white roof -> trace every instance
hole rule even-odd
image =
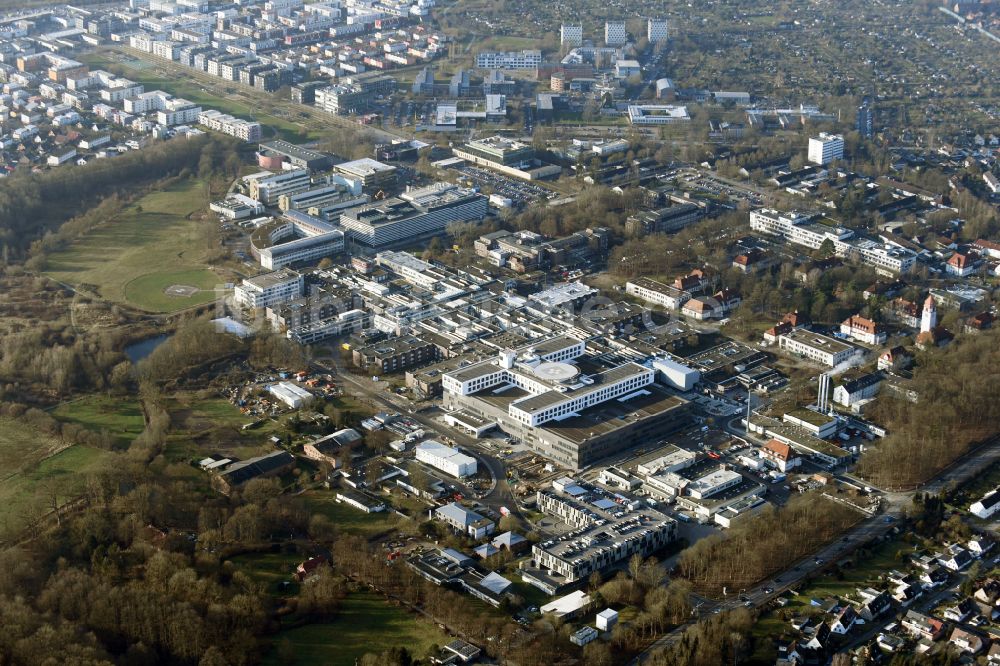
[[[578,590],[553,601],[540,607],[540,613],[554,613],[557,617],[571,613],[581,609],[590,603],[591,599],[589,595],[582,591]]]
[[[459,465],[465,465],[477,463],[475,458],[462,453],[435,440],[428,440],[415,447],[418,451],[432,455],[449,461]]]
[[[618,617],[618,612],[609,608],[604,610],[597,614],[598,617],[609,619],[613,619]]]
[[[495,572],[491,572],[478,583],[480,587],[484,588],[495,594],[500,594],[506,590],[512,584],[513,583]]]

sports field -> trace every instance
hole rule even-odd
[[[215,298],[214,288],[220,281],[204,262],[212,241],[215,221],[198,219],[209,203],[205,185],[196,178],[175,184],[167,189],[147,194],[114,218],[75,241],[65,250],[50,254],[46,273],[56,279],[85,289],[92,288],[103,298],[153,312],[169,312],[210,302]]]

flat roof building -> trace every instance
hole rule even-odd
[[[234,289],[234,297],[236,304],[243,308],[251,309],[266,308],[301,297],[304,292],[304,278],[302,274],[287,268],[255,277],[247,278]]]
[[[825,366],[834,367],[846,361],[860,351],[857,347],[845,342],[801,328],[796,328],[778,337],[779,348],[790,353],[807,358]]]
[[[415,449],[416,460],[436,468],[456,478],[463,478],[474,475],[477,470],[477,463],[476,459],[434,440],[428,440],[418,445]]]
[[[817,137],[810,137],[808,145],[808,159],[812,164],[825,165],[837,160],[843,159],[844,153],[844,141],[843,136],[821,132]]]
[[[412,190],[399,196],[368,204],[344,211],[340,217],[340,223],[352,241],[373,248],[387,248],[404,243],[410,244],[419,239],[429,237],[444,232],[449,222],[479,220],[488,212],[487,198],[477,192],[447,183],[437,183],[429,187]]]
[[[281,139],[260,143],[258,154],[275,155],[279,156],[286,162],[298,169],[306,169],[310,171],[317,171],[329,168],[332,159],[324,153],[290,143]]]
[[[498,352],[497,358],[481,361],[444,374],[442,381],[445,406],[454,410],[463,410],[490,421],[537,452],[570,467],[578,468],[625,449],[654,432],[666,432],[681,425],[687,418],[686,401],[663,392],[654,385],[655,370],[633,362],[603,363],[586,356],[584,342],[568,336],[556,336]]]
[[[628,115],[630,123],[634,125],[661,125],[682,123],[690,120],[686,106],[664,105],[647,105],[628,105]]]
[[[548,577],[557,579],[566,585],[586,579],[595,572],[602,572],[637,554],[645,557],[661,549],[675,539],[677,524],[673,519],[641,502],[579,482],[575,482],[561,489],[539,490],[536,496],[538,509],[563,521],[574,529],[566,535],[535,544],[532,549],[532,560],[529,567],[543,570]]]

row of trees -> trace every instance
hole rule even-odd
[[[890,434],[862,456],[857,471],[877,485],[892,487],[911,487],[925,481],[963,455],[974,445],[1000,434],[1000,404],[995,398],[1000,386],[1000,375],[982,369],[995,367],[1000,360],[1000,331],[990,330],[977,335],[961,336],[945,349],[928,351],[920,356],[911,387],[919,395],[916,403],[900,400],[880,400],[872,417],[877,422],[886,424]]]
[[[0,183],[0,247],[4,248],[3,255],[9,260],[24,258],[32,243],[55,231],[78,211],[95,205],[105,198],[134,187],[180,173],[185,169],[196,169],[205,151],[222,159],[235,150],[233,141],[220,137],[205,135],[187,140],[173,140],[155,144],[139,151],[132,151],[114,159],[94,160],[82,167],[52,170],[39,174],[18,172]]]
[[[716,596],[725,590],[731,594],[748,587],[787,567],[797,560],[810,554],[859,520],[860,514],[854,509],[816,494],[811,493],[794,497],[783,507],[766,509],[757,515],[736,524],[723,535],[713,535],[700,540],[681,553],[677,564],[680,575],[691,582],[697,591]]]

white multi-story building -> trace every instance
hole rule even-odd
[[[858,315],[854,315],[842,322],[840,332],[859,342],[871,345],[879,345],[885,342],[887,338],[887,334],[878,323],[864,317]]]
[[[212,130],[218,131],[240,139],[247,142],[259,142],[262,137],[262,128],[259,122],[240,119],[228,114],[224,114],[216,110],[209,110],[200,112],[198,122]]]
[[[649,18],[647,21],[647,38],[650,44],[661,43],[667,41],[669,36],[667,19]]]
[[[844,141],[841,135],[830,134],[823,132],[817,136],[809,138],[808,151],[808,160],[813,163],[819,165],[826,165],[834,161],[843,159],[844,153]]]
[[[445,391],[465,396],[495,386],[511,385],[529,393],[523,398],[509,404],[508,413],[511,418],[527,426],[536,427],[553,420],[559,420],[598,404],[637,392],[655,381],[655,371],[630,361],[591,376],[579,376],[576,367],[566,362],[584,354],[583,342],[567,340],[566,347],[541,355],[528,351],[519,355],[513,350],[503,350],[497,359],[476,364],[445,375],[441,383]]]
[[[843,227],[835,227],[817,222],[819,215],[807,215],[797,212],[781,212],[771,209],[761,209],[750,212],[750,225],[752,230],[785,238],[788,242],[818,250],[826,240],[832,242],[836,255],[846,258],[854,258],[875,268],[877,272],[888,274],[908,273],[917,261],[915,253],[905,248],[884,244],[868,239],[855,239],[853,231]]]
[[[437,183],[430,186],[409,191],[399,196],[344,211],[340,217],[340,223],[353,241],[372,247],[384,247],[443,232],[451,221],[481,220],[488,211],[487,198],[477,192],[445,183]]]
[[[245,279],[234,291],[235,302],[241,307],[249,309],[266,308],[301,297],[304,292],[304,278],[302,274],[287,268],[262,275]]]
[[[621,20],[607,21],[605,24],[605,43],[609,46],[621,46],[626,44],[628,40],[628,34],[626,28],[625,21]]]
[[[521,70],[527,70],[536,69],[541,65],[542,57],[540,50],[523,50],[519,51],[500,52],[488,51],[480,52],[476,57],[476,67],[482,69]]]
[[[434,440],[428,440],[418,445],[415,449],[415,455],[417,460],[431,466],[457,478],[463,478],[477,474],[477,463],[476,459]]]
[[[274,206],[278,204],[281,195],[298,193],[306,190],[312,185],[308,169],[296,169],[276,174],[266,171],[246,176],[243,180],[248,187],[250,197],[268,206]]]
[[[691,298],[691,293],[677,288],[671,285],[665,284],[649,278],[637,278],[626,283],[625,293],[666,308],[675,311]]]
[[[561,46],[577,47],[582,45],[583,36],[582,25],[572,25],[562,24],[560,28],[560,42]]]
[[[846,361],[859,352],[858,348],[848,343],[817,333],[802,329],[794,329],[778,338],[779,348],[793,354],[805,357],[828,367],[834,367]]]

